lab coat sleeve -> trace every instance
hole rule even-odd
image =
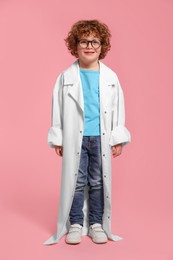
[[[118,77],[116,77],[116,82],[115,86],[116,92],[117,90],[115,101],[114,99],[114,104],[112,114],[112,129],[111,133],[110,140],[109,144],[112,146],[119,144],[121,144],[124,146],[131,141],[131,136],[129,131],[125,126],[125,113],[124,96]]]
[[[52,148],[54,148],[56,146],[62,146],[63,144],[62,131],[63,131],[62,112],[62,101],[63,103],[62,96],[62,85],[63,87],[62,80],[62,74],[60,74],[57,79],[53,90],[52,99],[52,119],[51,128],[49,128],[48,133],[48,145]]]

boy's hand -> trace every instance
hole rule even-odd
[[[63,147],[61,146],[55,146],[55,151],[57,154],[58,155],[62,157],[63,155]]]
[[[112,148],[112,154],[114,159],[117,155],[118,157],[122,152],[122,144],[118,144],[114,146],[112,146],[111,150]]]

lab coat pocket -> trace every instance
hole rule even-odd
[[[112,109],[113,104],[116,92],[115,88],[116,90],[116,85],[113,83],[108,83],[107,91],[106,96],[107,102],[106,102],[108,107],[110,108],[108,109]]]

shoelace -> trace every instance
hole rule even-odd
[[[71,227],[69,231],[69,233],[74,232],[78,232],[82,229],[79,227]]]
[[[100,227],[95,227],[91,229],[97,232],[103,232],[104,234],[104,230]]]

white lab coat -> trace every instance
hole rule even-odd
[[[67,233],[70,225],[69,220],[69,215],[74,195],[79,165],[84,126],[84,104],[82,88],[80,77],[78,60],[76,60],[70,67],[60,74],[56,81],[53,92],[52,103],[52,126],[48,132],[48,144],[53,149],[55,145],[59,146],[63,146],[62,167],[62,176],[60,198],[60,204],[58,212],[57,228],[57,232],[44,243],[45,245],[57,243],[63,235]],[[103,228],[107,234],[108,238],[115,241],[117,240],[121,240],[122,238],[111,233],[111,160],[112,156],[111,151],[111,146],[121,143],[125,145],[130,142],[131,137],[129,132],[125,125],[124,96],[118,78],[115,72],[99,61],[100,67],[100,80],[99,84],[100,90],[100,124],[101,142],[102,164],[103,177],[104,199]],[[88,197],[87,188],[86,186],[84,205],[83,209],[84,215],[83,235],[87,235],[88,231]]]

